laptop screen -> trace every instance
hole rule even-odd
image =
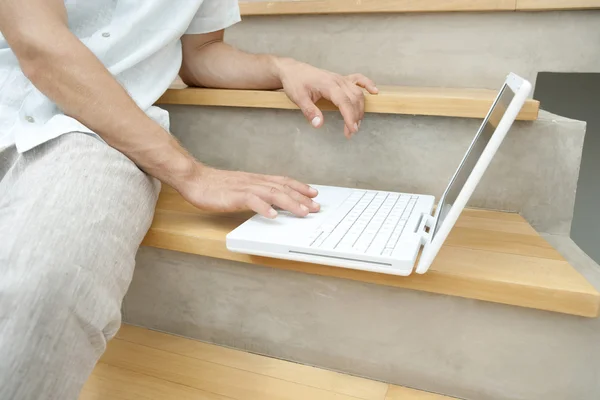
[[[434,230],[433,236],[436,235],[445,218],[455,202],[459,194],[488,143],[492,137],[498,125],[512,100],[514,96],[514,92],[505,84],[501,90],[494,103],[491,110],[479,129],[464,158],[446,190],[438,205],[440,208]]]

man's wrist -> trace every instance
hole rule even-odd
[[[283,82],[285,78],[285,72],[288,67],[292,64],[298,62],[291,58],[278,57],[274,56],[270,56],[270,72],[274,79],[276,79],[281,89],[283,86]]]
[[[190,184],[190,183],[195,181],[201,176],[204,166],[188,154],[183,154],[178,152],[168,159],[167,162],[162,164],[160,168],[164,173],[163,182],[171,186],[179,191]]]
[[[149,135],[155,138],[143,147],[138,145],[129,151],[124,151],[142,170],[164,183],[177,189],[187,185],[198,178],[205,167],[184,149],[175,138],[165,131],[163,131],[155,135]]]
[[[165,158],[161,159],[155,167],[160,171],[156,173],[163,176],[159,179],[179,191],[184,190],[184,188],[200,178],[205,167],[177,144],[177,148],[172,148]]]

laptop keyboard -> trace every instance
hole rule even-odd
[[[393,193],[355,190],[341,205],[309,238],[310,247],[343,251],[356,252],[373,255],[391,256],[417,201],[418,196],[404,195]]]

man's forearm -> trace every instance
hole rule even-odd
[[[245,53],[219,40],[207,44],[197,49],[193,48],[184,53],[184,62],[181,72],[181,76],[184,82],[190,86],[209,87],[229,89],[278,89],[282,87],[279,71],[282,63],[288,62],[288,60],[271,55],[253,54]]]
[[[0,6],[0,28],[18,58],[24,73],[39,90],[56,103],[64,113],[76,119],[103,138],[108,144],[124,153],[145,171],[167,183],[174,184],[174,180],[182,179],[196,167],[194,161],[164,129],[146,115],[89,49],[82,44],[69,30],[65,22],[61,20],[56,0],[51,0],[49,4],[35,4],[42,0],[30,0],[29,18],[34,22],[25,26],[20,26],[11,21],[11,12],[14,18],[19,18],[23,9],[10,1]],[[43,10],[32,8],[37,5]]]

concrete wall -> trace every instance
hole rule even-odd
[[[497,89],[502,83],[505,75],[511,70],[535,82],[538,71],[571,72],[600,72],[600,10],[588,11],[525,13],[518,12],[414,14],[279,16],[275,17],[245,17],[242,22],[227,31],[226,40],[242,49],[291,56],[340,73],[361,72],[373,78],[380,85],[475,87]]]
[[[439,198],[462,158],[481,122],[474,119],[468,119],[391,115],[367,115],[358,135],[349,142],[343,135],[343,123],[338,113],[326,113],[324,128],[315,131],[298,111],[209,108],[170,106],[173,132],[190,151],[202,161],[217,167],[264,173],[288,175],[310,183],[433,194]],[[569,233],[586,124],[542,112],[539,120],[532,122],[516,122],[469,204],[475,207],[521,212],[539,231],[565,234]]]
[[[252,352],[472,400],[591,400],[600,398],[600,319],[590,319],[459,298],[242,264],[149,248],[141,248],[134,279],[124,304],[124,315],[127,322]],[[600,270],[566,238],[550,238],[556,246],[600,289]]]
[[[543,108],[555,113],[587,122],[586,136],[583,149],[580,178],[579,178],[571,236],[576,243],[596,261],[600,263],[600,179],[598,175],[600,168],[600,73],[541,73],[535,93],[535,97],[541,101]]]

